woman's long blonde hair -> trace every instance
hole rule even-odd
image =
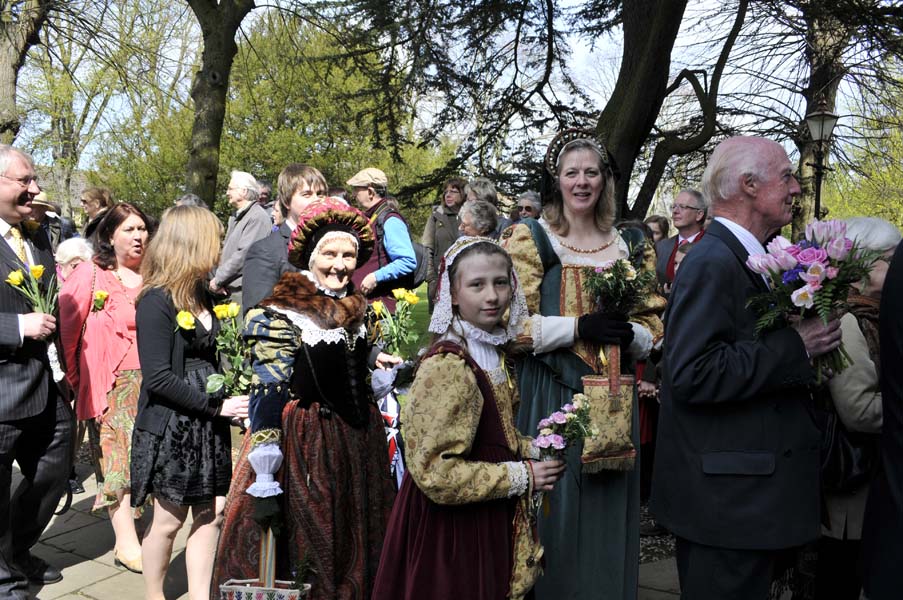
[[[221,222],[212,212],[204,208],[189,206],[177,206],[167,209],[163,214],[160,226],[151,242],[141,267],[144,284],[142,294],[151,288],[160,288],[168,292],[178,310],[187,310],[196,315],[209,308],[207,298],[207,276],[218,263],[221,250],[221,239],[224,230]]]

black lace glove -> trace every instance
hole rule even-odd
[[[279,535],[283,522],[281,509],[278,495],[264,498],[254,498],[254,505],[253,520],[259,524],[264,531],[271,529],[275,535]]]
[[[631,324],[624,317],[600,312],[581,315],[577,321],[577,332],[579,339],[600,345],[619,345],[623,348],[628,347],[633,340],[634,334]]]

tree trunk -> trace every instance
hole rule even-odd
[[[12,144],[20,128],[21,122],[16,100],[17,78],[29,48],[39,41],[38,33],[46,20],[52,2],[47,0],[29,0],[23,3],[4,2],[0,11],[0,143]]]
[[[616,187],[616,201],[623,216],[627,214],[627,197],[630,179],[635,162],[655,123],[666,95],[670,70],[671,53],[688,0],[633,0],[623,4],[623,23],[624,49],[618,78],[611,97],[600,115],[597,132],[613,156],[620,174]]]
[[[804,6],[803,14],[807,25],[806,59],[810,69],[809,85],[802,91],[806,101],[805,115],[821,108],[834,112],[838,87],[846,71],[842,61],[842,56],[851,39],[851,32],[821,8],[823,0],[816,0]],[[817,217],[814,213],[815,177],[815,153],[816,145],[811,138],[804,118],[800,123],[796,143],[800,153],[799,166],[799,181],[801,186],[800,209],[795,214],[792,224],[792,239],[798,239],[804,232],[806,224]],[[824,164],[828,164],[830,145],[825,145]],[[825,213],[824,202],[820,212]]]
[[[212,207],[215,201],[221,139],[224,121],[230,73],[237,50],[235,35],[243,19],[254,7],[253,0],[224,0],[218,5],[212,0],[187,0],[201,26],[204,43],[201,68],[194,76],[191,95],[194,102],[195,118],[192,131],[186,178],[186,188],[200,197]]]

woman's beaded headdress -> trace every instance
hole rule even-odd
[[[597,140],[594,132],[586,129],[572,128],[560,132],[551,141],[547,149],[544,163],[546,171],[553,177],[557,176],[560,158],[570,145],[579,140],[588,144],[599,156],[604,169],[613,170],[611,158],[606,148]]]

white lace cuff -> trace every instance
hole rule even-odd
[[[534,315],[532,322],[533,350],[535,354],[545,353],[560,348],[572,347],[575,341],[574,331],[575,327],[575,317],[543,316]]]
[[[246,492],[255,497],[262,498],[280,495],[282,491],[279,484],[274,478],[274,474],[278,471],[283,459],[283,455],[278,444],[270,443],[257,445],[248,455],[248,460],[257,475],[255,482],[248,487]]]
[[[645,360],[649,355],[653,346],[653,337],[650,331],[642,325],[634,322],[630,322],[634,333],[634,338],[629,347],[629,351],[630,355],[633,360]]]
[[[527,464],[523,462],[505,462],[508,469],[509,488],[508,497],[519,497],[527,492],[529,485],[529,476]]]

